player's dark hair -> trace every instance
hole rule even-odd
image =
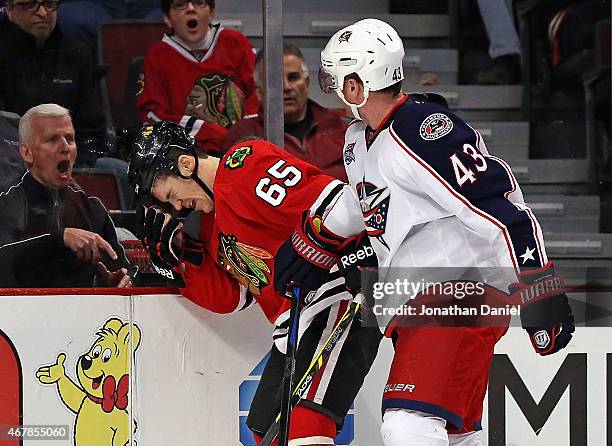
[[[402,90],[402,81],[399,81],[389,86],[384,88],[385,89],[378,90],[378,92],[385,93],[389,94],[393,96],[396,96],[400,94]]]

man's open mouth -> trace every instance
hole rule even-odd
[[[187,21],[187,27],[191,29],[193,29],[197,28],[198,25],[198,21],[195,19],[191,19]]]
[[[93,378],[92,381],[92,388],[95,389],[99,388],[100,385],[104,376],[104,374],[103,374],[96,378]]]
[[[68,160],[64,160],[57,164],[57,169],[60,174],[60,175],[65,176],[67,175],[70,167],[70,163]]]

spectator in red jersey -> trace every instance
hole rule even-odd
[[[283,85],[284,141],[284,150],[320,168],[324,173],[346,181],[346,176],[342,156],[346,124],[343,118],[345,112],[326,109],[308,98],[310,81],[308,70],[302,53],[298,47],[289,44],[284,46],[283,53],[284,76]],[[264,137],[263,113],[261,109],[257,115],[245,117],[229,130],[224,143],[225,151],[245,137],[251,136]],[[262,85],[263,79],[263,51],[259,51],[255,60],[254,75],[257,95],[262,101],[264,93]]]
[[[220,151],[228,128],[246,114],[257,112],[259,104],[255,91],[253,75],[254,52],[246,37],[237,31],[225,29],[218,24],[212,24],[215,4],[213,0],[161,0],[165,23],[173,30],[149,49],[144,62],[144,84],[137,98],[138,111],[142,120],[151,123],[161,120],[170,120],[182,125],[190,136],[194,137],[199,148],[211,153]]]

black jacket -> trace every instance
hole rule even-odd
[[[71,110],[75,129],[79,137],[95,134],[103,134],[106,124],[102,106],[99,85],[95,72],[95,66],[89,51],[83,44],[65,39],[57,26],[41,48],[37,48],[34,36],[26,32],[5,18],[0,20],[0,109],[10,111],[22,115],[30,108],[41,103],[56,103]]]
[[[104,260],[110,271],[129,266],[124,250],[117,240],[114,225],[107,211],[98,198],[91,197],[72,186],[61,189],[49,188],[38,182],[28,172],[22,177],[21,181],[0,195],[0,287],[38,287],[42,288],[63,287],[90,287],[95,285],[96,270],[94,265],[78,260],[73,252],[64,246],[63,239],[64,228],[71,227],[85,229],[99,234],[110,243],[119,257],[116,261]]]

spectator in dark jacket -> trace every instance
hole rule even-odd
[[[73,185],[71,176],[76,154],[75,135],[68,110],[55,104],[43,104],[30,109],[20,120],[19,129],[20,144],[19,149],[28,169],[21,180],[0,195],[0,287],[76,287],[109,286],[125,287],[131,284],[127,271],[129,265],[123,249],[117,240],[114,224],[99,199],[87,196]]]
[[[30,108],[41,103],[56,103],[70,109],[74,118],[74,124],[78,137],[104,134],[106,126],[94,64],[89,50],[82,44],[65,39],[56,25],[58,0],[47,0],[43,2],[8,0],[5,7],[7,17],[0,22],[0,108],[22,115]]]
[[[19,143],[18,130],[19,116],[13,113],[9,112],[0,111],[0,192],[4,191],[21,177],[25,171],[25,166],[22,158],[19,152]]]
[[[342,156],[346,123],[343,118],[346,113],[342,110],[331,110],[323,107],[308,98],[310,79],[303,55],[299,48],[293,45],[285,45],[283,52],[284,78],[283,83],[284,143],[283,148],[290,153],[318,167],[325,173],[346,181],[346,174],[343,163]],[[259,114],[242,118],[230,128],[224,142],[225,151],[245,137],[264,137],[263,113],[260,109]],[[257,95],[263,103],[263,51],[259,51],[255,59],[254,76]]]

